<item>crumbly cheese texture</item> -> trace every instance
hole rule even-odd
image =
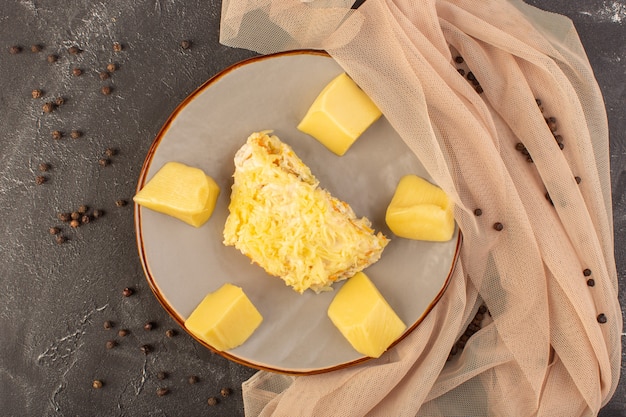
[[[348,204],[334,197],[327,191],[319,187],[319,182],[289,146],[267,131],[252,134],[236,154],[234,160],[235,168],[229,213],[224,230],[224,245],[235,247],[270,274],[281,278],[297,292],[302,293],[309,288],[316,292],[330,290],[334,282],[346,279],[379,260],[388,240],[382,233],[375,233],[368,218],[358,218]]]

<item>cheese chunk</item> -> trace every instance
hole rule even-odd
[[[312,136],[337,155],[342,156],[363,132],[381,116],[381,112],[371,100],[346,73],[342,73],[330,82],[317,97],[298,126],[299,130]]]
[[[219,187],[212,178],[208,176],[200,169],[192,167],[176,162],[168,162],[156,173],[134,197],[135,203],[155,211],[175,217],[195,227],[199,227],[209,219],[213,212],[220,191]]]
[[[364,273],[360,272],[350,278],[338,292],[328,308],[328,315],[331,320],[356,351],[364,355],[376,358],[386,351],[388,347],[402,335],[405,330],[406,326],[383,297],[375,286]]]
[[[235,170],[228,216],[224,229],[224,245],[234,246],[271,275],[282,278],[288,286],[301,293],[310,288],[316,292],[329,290],[334,282],[350,277],[379,259],[388,239],[380,233],[375,234],[367,217],[358,218],[348,204],[331,196],[329,192],[319,187],[319,183],[310,170],[296,155],[291,147],[266,132],[253,133],[235,155]]]
[[[422,178],[415,175],[407,175],[401,179],[386,212],[386,222],[391,231],[397,236],[410,239],[442,242],[450,240],[454,232],[455,226],[453,205],[443,190]]]
[[[253,333],[261,323],[263,319],[261,315],[240,287],[227,283],[214,292],[207,295],[195,309],[185,322],[185,327],[195,336],[219,351],[224,351],[232,349],[244,343]]]

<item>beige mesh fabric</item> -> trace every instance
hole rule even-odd
[[[546,13],[517,0],[368,0],[355,11],[345,1],[227,0],[223,1],[221,43],[266,53],[297,48],[325,49],[369,95],[436,181],[456,202],[456,220],[464,235],[461,257],[448,290],[432,312],[412,334],[380,358],[347,369],[314,376],[290,377],[261,371],[243,384],[246,416],[593,416],[609,400],[617,384],[620,370],[622,318],[617,298],[617,277],[614,261],[607,122],[601,93],[571,21],[558,15]],[[446,359],[483,301],[491,313],[459,354]],[[555,117],[564,148],[560,148],[544,118]],[[483,92],[459,73],[458,68],[473,72]],[[523,143],[533,162],[516,147]],[[455,63],[456,56],[464,57],[464,64]],[[500,232],[492,226],[498,222],[504,226]],[[542,101],[543,114],[535,99]]]

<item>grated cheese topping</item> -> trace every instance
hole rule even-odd
[[[235,247],[270,274],[281,278],[297,292],[302,293],[309,288],[316,292],[331,290],[332,283],[346,279],[379,260],[388,240],[381,232],[375,234],[367,217],[357,218],[351,207],[320,187],[318,181],[289,145],[265,131],[252,134],[234,157],[235,169],[229,211],[224,230],[224,245]]]

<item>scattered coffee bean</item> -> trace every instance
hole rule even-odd
[[[126,329],[120,329],[118,332],[118,336],[121,337],[126,337],[128,335],[129,331]]]
[[[495,222],[497,223],[494,223],[493,228],[497,231],[502,231],[504,228],[503,224],[499,222]]]
[[[64,222],[69,222],[71,219],[71,213],[67,213],[63,212],[64,213],[58,213],[57,215],[58,219]]]
[[[112,88],[109,86],[105,86],[101,87],[101,90],[100,90],[103,95],[110,95],[112,91]]]
[[[18,45],[14,45],[9,48],[9,53],[12,54],[18,54],[22,52],[22,47]]]
[[[474,212],[475,216],[481,216],[482,214],[482,210],[479,208],[475,209]]]
[[[123,207],[127,205],[127,201],[123,199],[120,199],[115,202],[115,203],[117,207]]]
[[[83,214],[87,213],[87,212],[89,208],[87,205],[80,205],[77,210],[77,211],[79,214]]]
[[[78,228],[81,224],[79,220],[71,220],[70,222],[70,226],[73,228]]]
[[[536,101],[538,106],[541,113],[544,113],[544,108],[541,103],[541,100],[537,99]]]
[[[228,397],[231,393],[231,392],[230,388],[225,387],[220,390],[220,395],[221,393],[222,397]]]
[[[122,294],[125,297],[130,297],[134,292],[132,288],[127,287],[123,289]]]
[[[463,69],[459,69],[457,70],[458,72],[461,76],[465,76],[465,70]]]
[[[191,47],[191,41],[187,40],[182,40],[180,44],[180,45],[183,50],[187,50],[188,49]]]
[[[99,78],[102,80],[107,80],[110,76],[110,74],[106,71],[101,71],[99,74]]]
[[[163,380],[168,378],[168,374],[166,372],[162,371],[161,371],[157,373],[157,379],[162,380]]]
[[[35,181],[37,185],[41,185],[45,183],[47,180],[47,178],[45,176],[39,175],[35,177]]]
[[[576,176],[575,179],[576,183],[579,184],[582,182],[582,178],[578,176]]]
[[[31,93],[32,98],[35,99],[42,97],[43,93],[42,90],[38,89],[33,89]]]
[[[55,104],[58,106],[63,106],[61,105],[65,104],[65,99],[62,97],[57,97],[55,101]]]
[[[73,139],[77,139],[81,137],[82,137],[82,132],[78,130],[72,130],[70,134],[70,137]]]
[[[36,44],[32,44],[30,48],[32,53],[37,53],[42,51],[43,47],[42,45]]]
[[[83,69],[77,68],[73,68],[72,70],[72,74],[75,76],[81,76],[83,71],[81,70]]]
[[[191,385],[195,384],[199,382],[199,378],[197,376],[193,375],[188,378],[188,383]]]
[[[103,387],[103,382],[99,380],[94,380],[92,383],[92,387],[95,389],[99,389]]]
[[[49,233],[52,235],[58,235],[60,233],[60,229],[56,227],[53,227],[49,228]]]
[[[97,219],[103,216],[104,215],[104,211],[99,209],[94,209],[92,215],[94,219]]]
[[[586,277],[590,276],[592,273],[593,272],[589,269],[587,268],[583,270],[583,275]]]
[[[82,51],[78,46],[74,45],[74,46],[69,47],[67,51],[68,51],[69,54],[75,55],[81,53]]]
[[[72,220],[78,220],[81,216],[81,214],[77,211],[75,211],[71,213],[70,216]]]
[[[478,84],[475,88],[475,90],[478,94],[482,94],[484,92],[483,88],[479,85]]]
[[[607,322],[607,318],[605,314],[602,313],[597,316],[597,321],[602,324],[606,323]]]
[[[156,392],[157,396],[159,396],[159,397],[167,395],[169,393],[169,389],[164,387],[160,387],[162,388],[158,388]]]
[[[166,337],[171,338],[176,336],[176,331],[172,329],[168,329],[165,333]]]
[[[53,63],[57,62],[58,58],[58,56],[54,54],[49,54],[47,57],[47,62],[52,63]]]
[[[114,323],[108,320],[103,323],[103,325],[104,329],[108,330],[114,327]]]
[[[118,42],[114,42],[113,45],[113,51],[115,52],[119,52],[123,50],[123,46],[122,44]]]
[[[81,223],[83,224],[87,224],[91,221],[91,217],[88,215],[86,214],[81,217]]]
[[[464,58],[461,56],[456,56],[455,58],[455,62],[458,64],[460,64],[464,63]]]
[[[63,132],[57,130],[53,130],[55,131],[52,131],[51,135],[54,140],[60,140],[63,136]]]
[[[44,172],[46,172],[50,170],[51,168],[50,164],[46,163],[40,163],[38,166],[39,171]]]
[[[475,77],[473,73],[473,71],[472,73],[471,71],[467,73],[467,78],[469,81],[473,81],[477,79]]]
[[[595,285],[595,280],[590,278],[590,279],[587,280],[587,285],[590,287],[594,287]]]
[[[50,102],[46,102],[42,107],[43,112],[46,113],[51,113],[54,109],[54,103]]]
[[[545,197],[552,206],[554,206],[554,204],[548,192],[546,192],[545,195]]]
[[[556,132],[557,130],[557,122],[555,117],[549,117],[545,119],[545,120],[551,132]]]
[[[106,342],[106,348],[108,349],[112,349],[116,347],[117,346],[117,342],[114,340],[110,340]]]
[[[64,236],[59,234],[59,235],[56,236],[56,243],[60,245],[61,244],[65,243],[67,240],[68,239]]]
[[[109,73],[112,73],[116,71],[117,69],[117,65],[114,63],[109,63],[106,68]]]
[[[109,157],[110,157],[114,156],[118,154],[118,150],[114,148],[107,148],[105,151],[105,155]]]
[[[106,158],[100,158],[98,162],[100,166],[105,167],[110,165],[111,161],[110,159]]]
[[[140,347],[140,351],[144,353],[145,355],[149,354],[152,350],[151,346],[149,345],[143,345]]]
[[[146,322],[143,327],[145,331],[150,331],[155,327],[153,322]]]
[[[565,146],[564,143],[560,142],[562,143],[558,143],[558,145],[561,151],[562,150],[563,150]]]
[[[487,310],[485,306],[481,305],[479,308],[472,321],[468,326],[463,334],[452,348],[449,355],[448,360],[459,351],[463,349],[467,342],[476,332],[480,330],[482,321],[484,314]]]
[[[218,401],[219,400],[215,397],[210,397],[209,399],[208,397],[207,403],[209,406],[213,406],[217,405]]]

